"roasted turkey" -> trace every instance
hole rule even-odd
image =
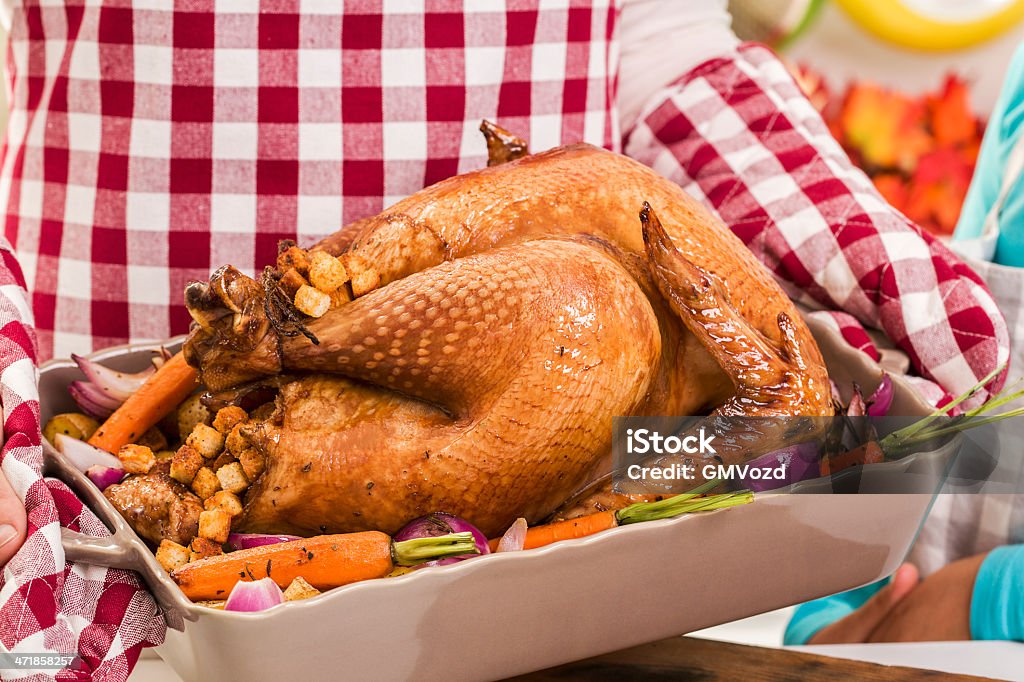
[[[243,433],[266,458],[266,470],[248,491],[239,530],[308,534],[375,529],[391,532],[418,515],[440,510],[462,515],[493,536],[519,516],[538,523],[595,480],[574,511],[624,504],[601,480],[608,471],[613,417],[621,415],[832,415],[829,385],[821,355],[795,309],[767,271],[726,227],[673,183],[626,157],[583,144],[526,156],[522,141],[486,123],[492,167],[445,180],[401,201],[379,215],[349,225],[314,247],[335,254],[357,252],[381,274],[378,288],[315,319],[301,316],[280,291],[280,268],[254,280],[228,265],[186,291],[186,302],[195,321],[184,352],[213,394],[284,376],[273,413],[248,422]]]

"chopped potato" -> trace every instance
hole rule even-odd
[[[223,490],[233,493],[240,493],[248,488],[249,482],[240,463],[234,462],[217,470],[216,475]]]
[[[125,471],[130,474],[145,474],[149,472],[156,463],[156,459],[152,450],[148,446],[133,444],[128,444],[121,447],[117,455]]]
[[[212,424],[213,428],[225,435],[230,433],[234,427],[249,417],[243,408],[236,406],[229,406],[219,410],[216,415]]]
[[[167,539],[163,539],[160,544],[156,552],[156,559],[165,570],[169,573],[175,569],[187,563],[190,559],[190,553],[189,549],[179,544]]]
[[[225,490],[221,490],[205,500],[204,505],[205,510],[220,509],[229,513],[233,518],[238,516],[242,513],[243,507],[242,502],[236,494],[229,492]]]
[[[302,577],[298,576],[292,580],[292,581],[283,593],[285,601],[299,600],[309,598],[321,594],[321,592],[310,584]]]
[[[223,554],[222,542],[200,536],[193,539],[189,546],[189,561],[195,561]]]
[[[221,544],[227,541],[231,525],[231,514],[221,509],[213,509],[201,512],[199,516],[199,538],[206,538]]]
[[[221,486],[218,478],[214,472],[209,468],[204,466],[198,470],[192,482],[192,489],[200,499],[204,500],[210,497],[220,490]]]
[[[309,280],[312,286],[324,293],[329,294],[344,286],[348,278],[346,269],[340,260],[324,251],[314,251],[309,254],[310,265],[309,270]]]
[[[203,423],[198,423],[186,439],[185,443],[201,454],[204,458],[209,459],[216,457],[224,447],[225,435],[214,428]]]
[[[151,427],[138,439],[137,443],[148,447],[155,452],[166,449],[169,445],[165,436],[158,427]]]
[[[64,413],[56,415],[47,422],[43,432],[44,437],[50,442],[54,442],[57,434],[63,434],[78,440],[88,440],[98,428],[99,424],[96,420],[82,413]]]
[[[415,567],[400,566],[396,566],[384,577],[395,577],[409,573],[413,571]]]
[[[202,600],[193,602],[198,605],[213,609],[223,610],[227,600]]]
[[[295,295],[294,304],[297,309],[304,314],[311,317],[318,318],[324,315],[330,309],[330,296],[311,286],[303,285],[299,289]]]
[[[174,479],[186,485],[191,485],[197,473],[204,466],[204,460],[201,455],[188,445],[182,445],[173,456],[170,469],[170,476]]]
[[[176,453],[174,450],[165,449],[154,452],[157,463],[168,461],[173,461],[173,458]]]
[[[256,480],[263,472],[265,468],[265,456],[255,448],[250,447],[242,451],[238,458],[239,462],[247,479],[251,482]]]
[[[179,438],[183,443],[193,431],[198,423],[209,424],[212,420],[212,416],[209,409],[201,403],[199,394],[188,397],[178,409],[177,421],[178,427]]]

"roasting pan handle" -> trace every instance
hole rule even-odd
[[[185,621],[198,618],[193,607],[163,568],[158,565],[152,553],[136,535],[95,485],[44,441],[43,446],[44,461],[43,476],[56,478],[67,484],[111,531],[110,536],[93,536],[61,528],[61,543],[67,559],[110,568],[133,570],[139,573],[154,596],[169,627],[183,631]]]
[[[97,537],[62,528],[61,533],[61,543],[67,560],[114,568],[130,570],[137,570],[138,564],[133,549],[122,542],[115,536]]]

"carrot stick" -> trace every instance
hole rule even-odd
[[[415,539],[395,543],[385,534],[374,530],[345,534],[325,535],[231,552],[188,563],[172,572],[171,576],[187,596],[194,601],[226,598],[236,583],[242,580],[252,581],[268,577],[284,589],[297,577],[301,577],[318,589],[324,590],[359,581],[383,577],[396,565],[413,565],[438,558],[476,552],[475,544],[471,532]]]
[[[101,425],[88,441],[91,445],[115,454],[123,445],[133,442],[178,406],[197,386],[197,371],[186,363],[183,354],[179,352],[167,361]]]
[[[820,463],[820,475],[826,476],[856,465],[876,463],[885,461],[885,454],[877,441],[870,441],[862,445],[843,453],[822,459]]]
[[[607,529],[616,527],[618,522],[614,511],[605,511],[575,518],[538,526],[530,527],[527,531],[523,549],[531,549],[548,545],[561,540],[585,537]],[[492,551],[496,550],[500,538],[489,540],[489,545]]]
[[[522,549],[541,547],[561,540],[581,538],[621,525],[673,517],[698,511],[708,511],[747,503],[753,500],[751,493],[744,491],[718,495],[700,496],[722,482],[716,479],[708,482],[693,491],[654,502],[637,503],[616,511],[606,511],[529,528]],[[491,539],[489,543],[491,551],[496,551],[500,539]]]

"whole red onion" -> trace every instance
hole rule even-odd
[[[479,554],[470,554],[463,556],[452,557],[424,563],[415,567],[444,565],[457,562],[477,556],[490,553],[488,539],[478,528],[466,520],[452,514],[444,512],[434,512],[409,522],[393,536],[393,541],[398,542],[417,538],[432,537],[462,532],[468,532],[472,533]]]

